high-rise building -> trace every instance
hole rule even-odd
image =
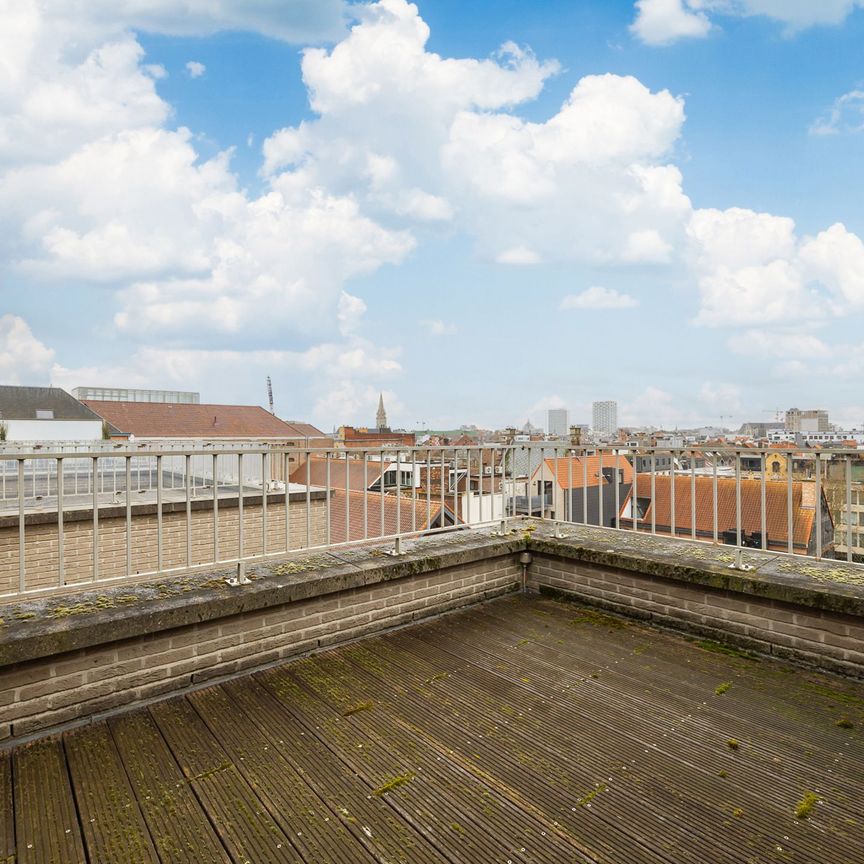
[[[547,412],[547,432],[549,436],[560,438],[566,438],[569,432],[569,414],[568,409],[549,409]]]
[[[607,401],[596,401],[592,403],[592,430],[595,436],[602,439],[609,439],[614,438],[617,434],[618,427],[617,408],[617,402],[611,400]]]
[[[787,411],[785,415],[785,428],[788,433],[821,433],[830,431],[830,425],[827,411],[818,409],[804,410],[793,408]]]

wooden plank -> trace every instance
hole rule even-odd
[[[330,810],[310,788],[290,761],[265,738],[256,735],[244,711],[239,711],[225,689],[214,687],[191,694],[188,699],[240,773],[265,805],[273,819],[292,840],[305,861],[327,861],[332,864],[374,864],[375,859],[351,832],[335,810]]]
[[[14,814],[12,783],[12,767],[10,754],[3,751],[0,755],[0,864],[11,864],[15,851]]]
[[[843,813],[843,798],[824,804],[817,820],[802,826],[791,814],[801,793],[800,766],[785,759],[759,759],[759,748],[772,753],[771,734],[762,732],[768,744],[757,743],[738,756],[724,746],[727,735],[722,718],[720,727],[713,726],[712,704],[732,704],[731,700],[706,701],[704,688],[715,680],[710,677],[687,707],[688,715],[669,713],[659,727],[646,722],[646,716],[667,700],[652,687],[647,697],[643,680],[634,692],[641,696],[617,716],[614,705],[623,662],[605,670],[599,682],[582,680],[583,687],[574,686],[565,658],[562,665],[536,663],[534,644],[514,648],[513,641],[484,647],[484,638],[494,642],[500,635],[486,636],[471,626],[452,627],[452,621],[439,627],[423,628],[388,637],[396,664],[406,663],[405,649],[414,651],[417,662],[437,657],[437,663],[463,663],[470,657],[495,677],[479,688],[502,698],[502,678],[510,681],[513,703],[528,707],[521,722],[530,724],[538,741],[545,741],[566,761],[568,740],[556,738],[556,729],[580,728],[580,759],[591,760],[612,749],[621,760],[631,762],[627,775],[632,779],[641,777],[644,798],[657,780],[667,793],[653,796],[652,809],[662,811],[686,794],[688,810],[703,805],[703,815],[667,814],[667,823],[705,826],[718,834],[715,842],[742,846],[757,844],[768,855],[780,835],[791,852],[808,856],[830,855],[832,861],[851,860],[863,854],[861,834]],[[840,752],[829,770],[811,758],[809,767],[823,795],[835,784]],[[478,681],[471,682],[461,698],[477,702]],[[747,820],[721,818],[735,812],[747,813]],[[638,817],[639,807],[635,804],[626,812],[629,818]],[[459,690],[459,676],[454,676],[450,690]],[[855,793],[844,804],[854,809]],[[609,724],[611,736],[604,734],[604,724]],[[567,655],[561,649],[558,663]],[[729,772],[734,782],[722,778]],[[421,667],[417,675],[429,674]]]
[[[103,722],[68,733],[64,737],[65,751],[88,858],[91,863],[123,861],[129,864],[159,864],[159,860],[117,751],[107,727]]]
[[[229,864],[231,859],[222,845],[193,792],[149,714],[142,710],[110,720],[110,729],[157,851],[165,864]]]
[[[15,751],[13,763],[15,822],[17,844],[17,864],[86,864],[85,853],[61,744],[56,738],[38,740]]]
[[[502,853],[513,860],[540,862],[573,862],[589,860],[572,838],[564,838],[551,821],[544,824],[482,778],[446,756],[444,752],[431,750],[427,741],[409,731],[399,723],[391,722],[372,711],[362,711],[343,718],[347,722],[355,725],[371,738],[377,739],[382,746],[404,757],[416,779],[399,790],[400,795],[424,795],[428,797],[427,809],[450,813],[452,821],[463,828],[466,836],[481,836],[488,843],[497,842],[499,849],[490,860],[497,860]],[[370,697],[364,683],[354,670],[334,654],[320,655],[298,664],[297,675],[323,699],[341,712],[349,711],[354,704]]]
[[[221,841],[235,862],[253,862],[259,864],[303,864],[303,858],[240,773],[227,754],[186,699],[175,699],[152,706],[150,712]]]
[[[292,764],[303,778],[354,833],[360,842],[368,846],[381,861],[429,864],[450,860],[437,850],[425,833],[414,828],[388,805],[387,796],[369,795],[374,789],[344,763],[321,741],[313,735],[258,682],[251,678],[222,685],[234,701],[239,712],[246,719],[246,734],[257,738],[262,745],[265,741]]]

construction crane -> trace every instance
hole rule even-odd
[[[274,415],[274,404],[272,384],[271,378],[268,374],[266,380],[269,408],[270,413]]]

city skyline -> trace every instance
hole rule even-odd
[[[266,404],[265,377],[273,378],[277,413],[321,424],[371,423],[381,391],[393,426],[503,425],[527,417],[542,427],[547,410],[564,407],[584,422],[598,393],[615,392],[622,426],[688,427],[757,421],[794,404],[824,407],[841,427],[862,425],[864,228],[856,190],[860,149],[860,4],[789,3],[768,13],[754,0],[707,6],[660,0],[457,4],[448,0],[344,4],[338,0],[262,4],[256,11],[197,11],[187,4],[38,4],[33,0],[6,13],[1,149],[0,378],[8,384],[200,390],[203,401]],[[507,369],[491,375],[490,358]]]

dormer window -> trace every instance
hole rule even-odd
[[[36,420],[54,420],[54,413],[53,409],[36,409]]]

